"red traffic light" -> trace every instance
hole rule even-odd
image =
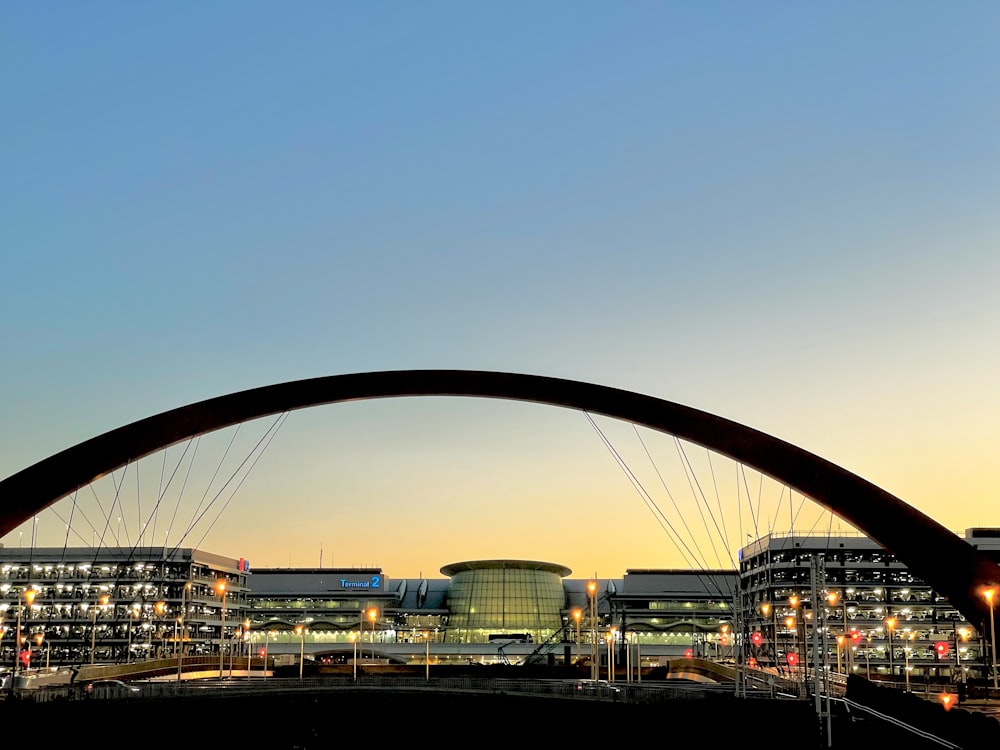
[[[684,654],[685,658],[692,658],[693,656],[693,652],[691,648],[689,648],[685,650]]]
[[[852,630],[850,634],[852,641],[856,642],[860,641],[862,637],[861,632],[856,630]]]
[[[943,658],[948,654],[950,649],[949,644],[945,641],[937,641],[934,645],[935,652],[938,656]]]
[[[762,634],[758,631],[756,631],[751,634],[751,641],[754,645],[759,646],[763,641]]]
[[[260,657],[264,657],[266,653],[266,649],[262,647],[258,650],[258,654]]]
[[[29,667],[31,657],[31,653],[29,650],[21,651],[20,657],[22,662],[25,667]]]
[[[793,652],[786,654],[787,663],[791,666],[795,666],[798,662],[798,654]]]

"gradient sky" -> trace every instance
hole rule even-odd
[[[954,529],[1000,524],[1000,18],[1000,5],[985,2],[687,3],[241,2],[203,3],[8,3],[0,12],[0,189],[3,286],[0,309],[0,478],[111,428],[178,406],[246,388],[327,374],[417,368],[489,369],[565,377],[639,391],[722,415],[795,443],[872,481]],[[268,566],[324,564],[381,566],[389,576],[435,575],[447,562],[488,557],[541,559],[566,564],[579,576],[682,564],[665,534],[583,415],[554,408],[463,399],[409,399],[326,407],[292,414],[201,547]],[[638,451],[630,426],[603,423],[623,450]],[[62,545],[61,524],[41,516],[38,541]],[[22,528],[1,541],[25,544]]]

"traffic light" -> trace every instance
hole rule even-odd
[[[693,649],[689,648],[685,650],[684,654],[685,658],[692,658],[693,656]]]
[[[939,659],[944,660],[947,656],[949,652],[949,644],[945,641],[937,641],[934,645],[934,649],[936,654]]]
[[[264,657],[266,653],[266,649],[264,647],[260,647],[258,651],[258,655],[263,658]]]
[[[29,667],[31,658],[31,650],[25,650],[20,652],[20,657],[24,667],[27,668]]]
[[[751,635],[750,639],[753,645],[757,646],[761,645],[763,639],[762,634],[758,631],[754,631]]]
[[[787,663],[791,666],[796,666],[798,662],[798,654],[794,652],[789,652],[786,656]]]

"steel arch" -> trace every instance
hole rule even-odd
[[[905,502],[857,475],[785,441],[724,418],[652,396],[580,381],[517,373],[459,370],[399,370],[326,376],[271,385],[212,398],[155,415],[104,433],[42,460],[0,481],[0,536],[5,535],[43,509],[107,473],[178,442],[248,420],[298,409],[341,402],[391,397],[434,396],[462,396],[524,401],[570,408],[621,419],[685,439],[750,466],[800,492],[864,532],[885,547],[973,622],[981,625],[990,615],[980,589],[1000,583],[1000,567],[971,545]]]

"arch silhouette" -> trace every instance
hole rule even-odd
[[[980,589],[1000,583],[1000,567],[982,553],[926,515],[868,481],[790,443],[716,415],[643,394],[585,382],[542,376],[500,372],[457,370],[400,370],[337,375],[280,383],[212,398],[155,415],[104,433],[51,456],[0,481],[0,537],[48,506],[104,475],[175,443],[252,419],[318,405],[389,397],[461,396],[523,401],[571,408],[620,419],[682,438],[745,464],[791,487],[858,528],[891,552],[974,623],[981,626],[990,614]]]

